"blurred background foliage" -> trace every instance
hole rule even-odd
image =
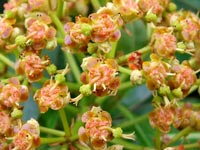
[[[106,110],[110,112],[113,119],[114,126],[121,126],[124,130],[124,132],[130,132],[135,131],[136,137],[136,141],[133,142],[140,144],[144,146],[153,146],[154,137],[156,133],[149,124],[147,114],[151,111],[152,107],[151,102],[152,97],[150,92],[145,85],[134,87],[128,83],[123,83],[124,89],[125,90],[121,89],[117,96],[113,98],[109,97],[105,97],[97,99],[93,96],[86,97],[81,101],[79,106],[93,104],[102,106],[104,110]],[[132,51],[134,51],[147,45],[148,43],[147,33],[145,24],[139,20],[140,21],[132,22],[126,25],[127,29],[132,33],[129,36],[122,28],[122,36],[120,40],[117,45],[118,55],[122,55]],[[35,118],[39,120],[40,124],[47,127],[52,128],[62,129],[62,127],[57,111],[49,110],[47,113],[40,115],[37,106],[34,102],[32,96],[33,93],[30,93],[29,100],[23,105],[25,106],[23,119],[27,120],[31,118]],[[81,124],[80,118],[80,114],[87,111],[80,107],[76,107],[70,104],[66,108],[66,113],[70,122],[74,122],[75,126],[79,127]],[[200,10],[200,0],[173,0],[177,5],[179,10],[180,9],[190,10],[196,13]],[[59,47],[52,52],[48,52],[48,54],[54,63],[60,68],[64,68],[65,60],[64,56],[62,52]],[[197,93],[193,93],[187,97],[186,100],[195,102],[199,101],[199,96],[197,96]],[[196,140],[200,137],[200,133],[194,133],[189,136],[189,140]],[[0,11],[3,12],[3,4],[7,0],[0,0]],[[173,130],[169,135],[171,136],[177,132],[174,128]],[[40,149],[47,149],[46,145],[39,148]],[[69,89],[72,91],[72,95],[77,93],[72,89]],[[138,119],[143,119],[143,121],[137,123]],[[128,76],[123,76],[123,79],[128,79]],[[103,5],[105,2],[105,0],[100,0]],[[35,87],[40,87],[41,85],[36,84]],[[80,56],[79,60],[77,56],[77,61],[81,61]],[[43,134],[40,136],[49,136],[44,134]],[[77,127],[73,132],[76,132]],[[71,78],[74,78],[69,76],[69,80]],[[78,119],[75,117],[78,115]]]

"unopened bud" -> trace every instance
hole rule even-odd
[[[122,129],[119,127],[115,128],[117,129],[112,129],[113,136],[116,138],[118,138],[122,137],[122,133],[123,133]]]
[[[62,74],[56,74],[55,79],[58,84],[66,82],[65,81],[65,76]]]
[[[172,2],[170,2],[168,6],[168,10],[171,12],[174,12],[177,8],[176,4]]]
[[[163,86],[159,88],[159,94],[163,96],[165,96],[169,95],[171,91],[170,90],[169,86]]]
[[[79,90],[81,94],[83,94],[85,96],[91,95],[92,93],[91,85],[89,84],[85,85],[82,85]]]
[[[137,84],[135,85],[142,84],[143,80],[143,76],[141,71],[139,70],[133,70],[131,73],[130,78],[130,82],[131,80],[132,84]]]
[[[48,74],[52,75],[56,73],[57,69],[57,67],[53,64],[52,64],[48,66],[47,65],[46,69],[48,73]]]
[[[20,110],[16,108],[15,107],[11,114],[11,117],[15,119],[20,118],[21,118],[23,114],[22,110]]]
[[[15,13],[10,10],[6,10],[5,14],[5,18],[8,19],[16,18],[15,17]]]
[[[89,43],[88,46],[87,50],[89,54],[91,54],[95,53],[98,49],[98,45],[95,43]]]
[[[85,36],[89,36],[92,30],[92,26],[88,24],[84,23],[81,25],[81,31]]]
[[[23,47],[25,47],[26,43],[25,45],[26,41],[26,37],[24,35],[20,35],[16,37],[15,40],[16,45]]]
[[[183,93],[180,87],[178,88],[173,90],[172,93],[173,93],[175,97],[180,98],[184,97],[183,96]]]
[[[158,19],[157,18],[156,14],[155,14],[151,12],[152,13],[150,13],[145,16],[145,20],[148,22],[154,22]]]

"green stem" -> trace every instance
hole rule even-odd
[[[81,84],[70,82],[68,82],[66,83],[70,90],[75,91],[79,91],[80,85]]]
[[[111,51],[106,55],[108,59],[109,58],[114,58],[115,56],[117,44],[119,42],[113,42],[111,43],[112,47]]]
[[[24,76],[19,75],[19,76],[14,77],[16,78],[20,81],[24,80],[25,79]],[[6,79],[1,79],[3,80],[0,79],[1,82],[5,84],[9,82],[10,78]]]
[[[40,130],[41,132],[53,135],[58,136],[65,136],[65,132],[53,129],[52,129],[45,127],[40,126]]]
[[[141,146],[131,143],[128,142],[124,140],[115,138],[115,139],[112,140],[111,143],[122,145],[125,146],[123,147],[129,150],[142,150],[146,149],[151,150],[151,148],[149,148]]]
[[[15,69],[15,67],[13,66],[15,66],[14,62],[13,62],[2,54],[0,52],[0,60],[4,63],[9,66],[13,69]]]
[[[149,140],[147,139],[146,135],[138,124],[136,124],[135,123],[134,128],[136,132],[140,137],[140,138],[144,144],[148,145],[146,146],[151,146],[151,144]],[[118,106],[117,104],[117,110],[118,108],[121,113],[122,111],[122,115],[123,113],[125,117],[130,120],[134,120],[135,118],[132,114],[128,109],[125,109],[127,108],[119,104]]]
[[[118,60],[117,60],[119,64],[124,62],[129,58],[132,53],[137,51],[138,52],[143,53],[141,54],[145,54],[150,51],[150,45],[149,47],[148,45],[140,49],[127,54],[118,58]]]
[[[65,44],[64,43],[64,39],[62,38],[57,37],[57,43],[61,45]]]
[[[64,26],[60,21],[57,15],[53,12],[49,12],[49,16],[50,16],[53,22],[56,26],[58,30],[59,32],[60,30],[60,32],[63,38],[64,36],[65,38],[65,33]]]
[[[57,0],[57,10],[56,11],[58,18],[61,18],[63,13],[63,5],[64,7],[63,3],[65,3],[61,0]]]
[[[189,149],[200,148],[200,143],[198,141],[197,143],[189,144],[184,145],[184,147],[186,150]]]
[[[40,138],[41,140],[41,144],[47,144],[60,143],[66,142],[66,138],[64,137],[56,137],[54,138]]]
[[[73,55],[70,54],[66,52],[64,53],[68,63],[69,63],[70,67],[71,70],[72,68],[72,72],[74,76],[76,81],[79,83],[81,83],[80,78],[80,74],[81,74],[76,62],[73,56]]]
[[[161,135],[161,131],[160,133],[159,129],[156,129],[155,143],[156,150],[161,150],[161,139],[160,141]]]
[[[93,7],[95,10],[96,12],[101,6],[99,0],[91,0],[91,3]]]
[[[132,72],[131,70],[120,66],[118,67],[119,69],[119,71],[130,75]]]
[[[133,84],[129,81],[122,83],[119,88],[119,90],[123,90],[133,87]]]
[[[144,121],[148,119],[148,114],[149,113],[145,114],[132,120],[122,123],[117,126],[119,126],[124,129],[128,128],[135,125],[136,124],[137,124]]]
[[[65,110],[64,109],[60,109],[59,112],[59,116],[60,114],[61,119],[64,129],[66,136],[70,136],[70,130],[69,125],[67,119],[67,115],[66,117]]]
[[[182,137],[187,135],[194,130],[190,127],[188,127],[184,129],[178,133],[165,145],[164,146],[166,147],[170,145],[178,140]]]
[[[82,150],[92,150],[88,147],[86,147],[76,142],[74,145],[79,149]]]

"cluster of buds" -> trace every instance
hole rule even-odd
[[[84,72],[81,75],[81,81],[86,85],[90,85],[91,89],[92,87],[92,92],[97,96],[111,95],[115,95],[118,89],[120,82],[120,80],[118,76],[118,67],[117,62],[113,59],[107,59],[94,57],[90,56],[91,57],[84,58],[84,59],[81,66]]]
[[[155,109],[149,114],[149,120],[152,127],[156,127],[157,128],[163,133],[168,133],[170,130],[171,125],[173,125],[175,129],[181,130],[187,127],[191,127],[193,130],[198,131],[200,130],[200,123],[199,125],[200,120],[199,117],[200,113],[199,111],[194,109],[191,103],[185,103],[183,106],[179,107],[171,105],[166,106],[162,106]]]
[[[82,117],[82,122],[86,123],[85,124],[85,129],[84,127],[80,127],[78,132],[79,138],[80,143],[95,150],[105,150],[114,148],[114,147],[107,148],[107,142],[111,141],[114,138],[118,138],[120,137],[128,139],[134,139],[134,134],[122,134],[122,130],[121,128],[117,128],[115,129],[111,128],[112,124],[112,119],[109,113],[105,111],[104,111],[99,107],[92,107],[90,111],[85,112]],[[123,148],[119,145],[116,145],[115,148],[118,148],[121,150]]]
[[[113,11],[106,7],[104,9],[104,7],[101,9],[96,13],[91,14],[87,17],[82,17],[80,16],[76,17],[76,23],[70,22],[66,23],[65,26],[65,30],[66,34],[65,39],[65,43],[63,47],[63,51],[64,50],[75,52],[79,51],[93,53],[99,50],[104,53],[108,53],[111,49],[111,42],[114,42],[120,39],[121,33],[119,29],[122,26],[123,22],[119,15],[114,13],[113,12]],[[92,44],[92,49],[91,47]]]
[[[34,98],[36,102],[37,103],[41,113],[43,113],[47,112],[49,108],[53,109],[54,110],[58,110],[66,106],[71,98],[68,89],[67,85],[65,83],[65,75],[69,70],[67,65],[65,69],[61,72],[63,73],[58,73],[53,77],[49,80],[44,83],[42,88],[36,91]],[[51,70],[52,72],[52,69]],[[56,73],[56,70],[55,71]]]

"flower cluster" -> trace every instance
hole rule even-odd
[[[199,111],[194,109],[191,103],[185,103],[184,105],[179,107],[177,106],[170,105],[162,107],[157,108],[151,112],[150,111],[149,117],[150,123],[152,127],[157,127],[161,132],[166,133],[170,131],[170,128],[172,124],[176,129],[177,129],[181,130],[187,127],[191,127],[193,130],[198,131],[200,130],[199,121],[200,123],[199,115]]]
[[[37,121],[33,119],[30,120],[23,125],[23,120],[22,122],[21,118],[23,114],[22,110],[23,108],[20,104],[21,102],[25,102],[28,98],[28,90],[27,86],[23,85],[21,85],[18,79],[13,77],[9,79],[8,83],[4,85],[5,84],[1,83],[0,88],[0,117],[1,121],[0,126],[0,149],[5,150],[9,149],[22,150],[22,149],[27,150],[33,149],[39,146],[40,144],[39,129],[39,125]]]

